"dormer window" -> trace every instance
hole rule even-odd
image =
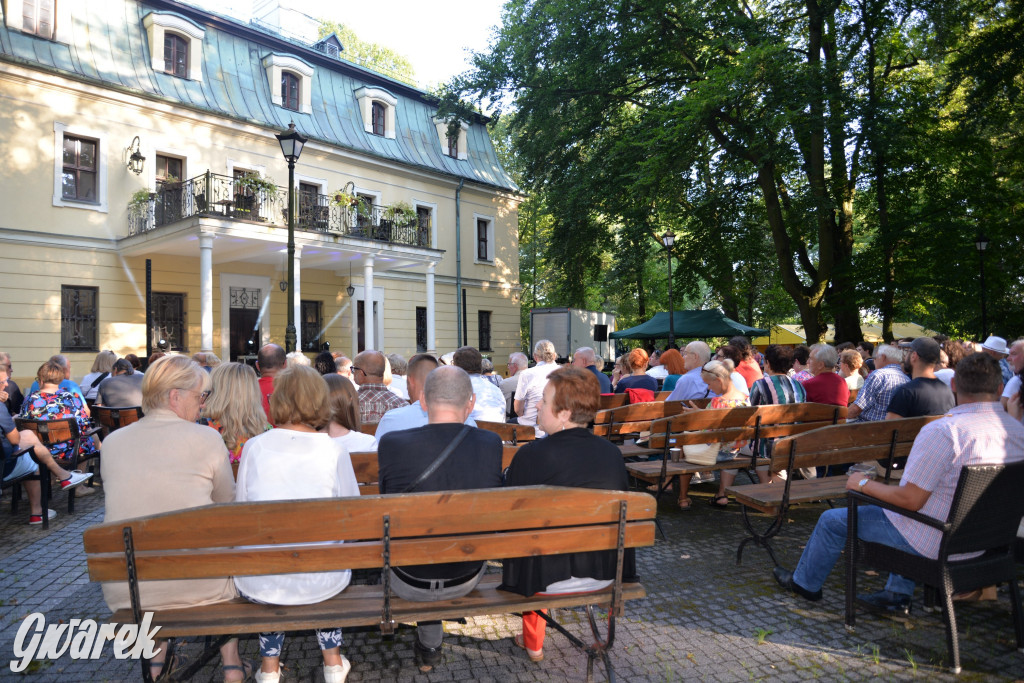
[[[305,62],[293,56],[271,53],[261,60],[266,71],[273,104],[294,111],[305,113],[312,113],[311,96],[312,77],[315,69]]]
[[[44,38],[50,39],[54,38],[54,0],[23,0],[23,23],[22,28],[24,32],[31,33]]]
[[[143,23],[146,28],[151,56],[151,67],[156,71],[191,80],[202,81],[202,44],[206,31],[187,19],[175,14],[152,12],[143,17]]]
[[[469,124],[463,121],[458,121],[458,127],[456,133],[452,135],[449,134],[450,127],[447,119],[434,118],[433,122],[436,128],[441,148],[449,157],[460,160],[468,159],[467,139]]]
[[[70,18],[71,7],[76,4],[70,0],[3,0],[0,5],[3,9],[3,21],[8,29],[50,40],[66,43],[70,42],[71,16]]]
[[[281,79],[281,89],[282,107],[298,112],[299,106],[300,79],[290,72],[283,72]]]
[[[179,36],[171,33],[166,33],[164,40],[164,72],[183,78],[187,78],[188,68],[188,42]]]
[[[397,98],[384,89],[371,87],[360,87],[355,92],[365,132],[391,139],[396,138],[395,125],[395,113],[397,105]]]

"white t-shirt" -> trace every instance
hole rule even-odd
[[[359,496],[359,489],[347,449],[325,433],[308,433],[277,428],[246,440],[237,477],[235,501],[264,501]],[[246,597],[262,603],[281,605],[313,604],[327,599],[342,591],[350,583],[351,571],[346,569],[341,571],[260,576],[240,576],[233,578],[237,589]]]
[[[1014,375],[1006,384],[1001,397],[1010,398],[1021,390],[1021,381],[1019,375]]]
[[[335,442],[341,445],[345,448],[347,453],[352,453],[374,451],[378,450],[378,442],[375,436],[352,430],[351,429],[347,435],[336,437],[332,437]]]
[[[506,402],[500,388],[479,374],[472,374],[470,378],[475,398],[475,402],[471,417],[475,420],[503,423],[505,419]]]
[[[547,376],[560,367],[554,362],[541,362],[534,367],[522,371],[520,380],[514,396],[514,400],[524,402],[524,412],[518,419],[518,424],[531,425],[537,425],[537,405],[542,396],[544,388],[547,383]]]
[[[647,370],[646,374],[657,379],[665,379],[668,375],[668,371],[666,367],[662,365],[658,365]]]
[[[948,386],[951,386],[951,381],[955,373],[954,369],[947,368],[943,369],[935,370],[935,376],[943,382]]]

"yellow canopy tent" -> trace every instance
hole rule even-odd
[[[797,345],[806,343],[806,337],[803,326],[790,324],[781,324],[771,327],[768,336],[757,337],[752,340],[752,344],[762,350],[769,344]],[[893,323],[893,334],[896,339],[907,337],[933,336],[938,333],[915,323]],[[872,323],[862,323],[861,329],[864,340],[877,344],[883,341],[881,325]],[[829,325],[824,340],[829,343],[834,343],[834,326]]]

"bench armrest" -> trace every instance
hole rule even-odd
[[[852,509],[861,504],[875,505],[931,527],[945,532],[948,528],[948,523],[923,514],[900,507],[865,494],[860,491],[847,491],[848,509]]]

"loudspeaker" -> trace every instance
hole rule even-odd
[[[608,324],[595,324],[594,329],[594,342],[608,342]]]

